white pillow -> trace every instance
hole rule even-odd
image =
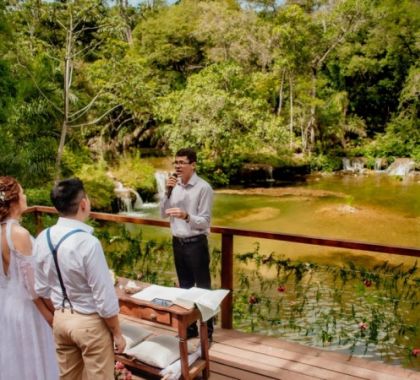
[[[173,336],[162,335],[158,336],[155,336],[127,350],[126,354],[134,357],[138,360],[155,367],[164,368],[180,358],[179,347],[179,339]],[[192,348],[188,341],[188,347],[189,351],[193,351],[193,346]]]
[[[132,347],[138,344],[151,335],[151,332],[137,324],[130,323],[123,321],[121,323],[121,330],[124,337],[126,341],[126,348],[125,352]]]

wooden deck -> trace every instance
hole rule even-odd
[[[346,355],[308,347],[298,344],[259,335],[242,333],[232,330],[216,329],[215,338],[210,350],[210,360],[211,380],[218,380],[236,379],[247,380],[280,379],[300,380],[319,379],[353,380],[360,379],[391,380],[412,379],[420,380],[420,372],[412,371],[397,367],[359,358],[350,358]]]
[[[233,330],[216,328],[214,334],[214,340],[210,348],[210,380],[262,380],[269,379],[302,380],[321,379],[354,380],[358,379],[381,380],[420,380],[420,372],[408,370],[403,368],[384,364],[374,361],[354,357],[350,359],[347,355],[309,347],[275,338],[254,334],[243,333]],[[176,334],[173,330],[141,321],[148,328],[159,334]],[[132,379],[147,379],[147,377],[136,377]]]

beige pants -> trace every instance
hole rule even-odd
[[[75,312],[73,314],[67,310],[56,310],[54,314],[53,330],[56,346],[57,359],[60,367],[60,380],[80,380],[84,379],[93,380],[114,380],[114,358],[113,343],[111,335],[103,319],[97,314],[86,315]]]

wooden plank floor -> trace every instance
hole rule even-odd
[[[210,350],[210,361],[211,379],[239,379],[243,380],[280,379],[296,380],[321,379],[353,380],[358,379],[393,380],[409,379],[414,380],[420,380],[420,372],[413,371],[360,358],[350,358],[342,354],[309,347],[277,339],[254,334],[248,334],[230,330],[216,329],[213,343]]]
[[[358,380],[362,379],[377,380],[420,380],[420,372],[413,371],[394,366],[383,364],[379,362],[354,357],[350,359],[347,355],[309,347],[275,338],[254,334],[243,333],[233,330],[228,330],[216,328],[214,334],[214,340],[210,348],[210,380],[262,380],[267,379],[304,380],[317,379]],[[159,334],[175,334],[174,330],[142,322],[148,328]],[[141,376],[135,379],[143,379]]]

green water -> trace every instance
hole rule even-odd
[[[420,245],[420,182],[402,182],[393,177],[372,175],[370,176],[334,176],[311,178],[306,184],[295,186],[296,194],[276,197],[259,195],[236,195],[216,194],[213,215],[213,224],[304,234],[319,235],[334,238],[348,238],[393,244],[412,245]],[[317,196],[317,190],[328,190],[332,196]],[[313,194],[298,194],[300,188],[314,190]],[[354,209],[349,212],[340,209],[340,206],[349,206]],[[342,222],[337,224],[338,219]]]
[[[244,194],[237,195],[227,194],[216,191],[214,202],[212,224],[214,225],[299,234],[312,235],[323,237],[361,241],[373,243],[420,247],[420,177],[403,179],[379,173],[374,173],[367,175],[334,175],[310,176],[304,183],[295,184],[285,196],[275,196]],[[154,158],[147,159],[158,170],[171,171],[170,158]],[[158,209],[150,209],[145,211],[145,216],[159,218]]]
[[[330,175],[321,177],[310,177],[306,183],[297,185],[287,190],[286,194],[281,193],[277,196],[255,195],[216,194],[212,220],[214,225],[315,236],[336,239],[342,239],[374,243],[413,247],[420,247],[420,183],[412,180],[403,182],[397,178],[383,175],[355,176]],[[260,244],[263,251],[279,250],[295,258],[322,252],[329,261],[336,249],[322,249],[318,247],[261,240]],[[235,238],[235,247],[240,250],[246,249],[252,243],[250,238]],[[372,254],[379,260],[386,259],[392,262],[399,262],[401,258],[392,255]],[[360,258],[371,255],[361,252],[352,252]],[[411,263],[412,259],[405,257],[404,261]]]

